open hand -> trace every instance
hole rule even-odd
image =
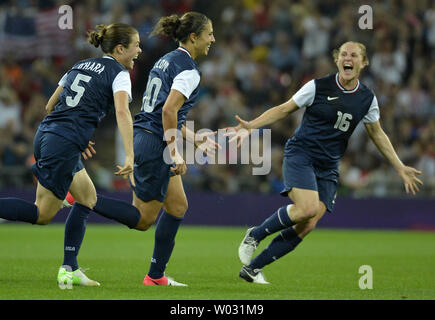
[[[406,193],[409,194],[410,191],[414,196],[419,190],[418,185],[418,184],[423,185],[423,183],[420,179],[415,176],[420,174],[421,176],[422,172],[412,167],[406,166],[405,166],[398,172],[403,181],[405,188]]]
[[[242,144],[245,139],[249,136],[251,132],[251,128],[249,122],[242,119],[237,115],[235,116],[236,120],[240,123],[237,125],[238,126],[225,128],[226,132],[224,135],[225,136],[231,137],[229,141],[229,143],[231,143],[235,141],[238,141],[237,147],[239,148]]]

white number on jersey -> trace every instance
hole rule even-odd
[[[337,115],[338,117],[336,122],[334,126],[335,129],[338,129],[344,132],[348,131],[348,130],[350,126],[350,121],[353,118],[351,114],[345,113],[344,114],[340,111],[337,111]]]
[[[90,76],[85,75],[78,73],[80,74],[77,74],[71,86],[71,90],[77,93],[73,99],[71,96],[67,96],[66,99],[66,103],[69,107],[73,107],[77,106],[79,102],[85,91],[85,88],[79,85],[80,80],[81,81],[88,82],[93,78]]]
[[[142,111],[147,112],[151,112],[154,110],[157,98],[162,85],[162,81],[160,78],[156,77],[148,81],[147,85],[143,99],[142,107]]]

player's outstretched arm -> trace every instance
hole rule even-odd
[[[229,136],[234,136],[228,141],[231,142],[238,139],[239,141],[238,146],[240,146],[243,141],[250,133],[252,129],[256,129],[261,128],[265,126],[270,125],[284,118],[291,113],[299,109],[298,105],[293,101],[295,100],[291,99],[286,102],[282,104],[269,109],[252,121],[248,121],[241,119],[238,115],[234,116],[239,123],[237,126],[233,127],[226,128],[227,133],[224,135]]]
[[[422,172],[412,167],[405,166],[399,158],[392,145],[388,137],[383,130],[381,126],[379,121],[371,123],[364,123],[369,136],[374,143],[378,149],[389,162],[398,173],[403,181],[405,187],[406,193],[410,192],[414,195],[419,191],[418,184],[423,185],[422,181],[418,179],[416,175],[420,175]]]
[[[181,131],[184,139],[192,143],[204,153],[205,153],[209,156],[214,156],[216,149],[222,149],[221,145],[210,137],[217,135],[217,131],[208,131],[200,132],[203,130],[199,130],[199,132],[194,132],[187,127],[183,124],[181,128]]]

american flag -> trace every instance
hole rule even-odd
[[[66,29],[64,30],[59,27],[59,20],[62,15],[58,11],[58,7],[47,10],[36,12],[30,16],[25,16],[19,13],[7,13],[4,24],[0,33],[0,57],[5,57],[12,54],[15,59],[32,59],[40,57],[65,57],[70,53],[72,44],[72,30]]]

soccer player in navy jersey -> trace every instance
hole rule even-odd
[[[239,140],[239,145],[249,134],[249,130],[263,127],[271,124],[302,108],[306,108],[302,121],[292,137],[286,142],[282,169],[285,188],[280,194],[290,198],[293,203],[279,209],[259,226],[248,229],[242,242],[239,247],[239,258],[244,265],[238,275],[249,282],[268,284],[263,275],[262,268],[293,250],[316,225],[326,211],[332,212],[336,195],[338,179],[338,164],[346,149],[348,140],[358,123],[362,120],[372,141],[397,172],[403,181],[407,193],[415,194],[419,189],[417,184],[423,184],[416,176],[422,172],[404,165],[398,157],[389,139],[381,127],[379,120],[379,108],[375,93],[359,81],[360,71],[369,64],[364,44],[356,42],[346,42],[333,52],[334,61],[338,69],[338,73],[322,78],[312,80],[307,83],[288,101],[268,110],[254,120],[247,122],[236,115],[239,125],[230,129],[228,135],[234,135],[231,140]],[[253,254],[259,243],[268,235],[281,231],[271,242],[269,246],[253,259]]]
[[[89,42],[96,47],[100,47],[105,54],[103,57],[86,59],[78,62],[62,77],[57,88],[46,105],[47,115],[40,124],[34,139],[34,154],[36,162],[31,169],[38,180],[35,204],[16,198],[0,198],[0,217],[8,220],[25,222],[42,225],[48,224],[59,210],[69,189],[75,201],[66,222],[65,229],[64,264],[59,268],[58,281],[71,280],[75,285],[98,286],[98,282],[91,280],[78,268],[77,257],[85,232],[87,218],[92,209],[97,208],[97,197],[95,188],[86,171],[81,160],[81,154],[84,158],[92,156],[92,145],[90,141],[95,129],[108,112],[115,110],[117,123],[123,142],[126,155],[124,166],[117,165],[118,171],[114,174],[133,179],[134,156],[133,145],[133,128],[129,105],[131,98],[131,83],[128,70],[133,69],[134,61],[141,52],[138,31],[129,25],[117,23],[108,26],[102,25],[97,26],[97,30],[89,33]],[[128,213],[106,210],[109,217],[120,219],[133,227],[137,225],[140,217],[139,212]]]
[[[164,208],[155,229],[155,244],[150,269],[143,281],[144,285],[185,285],[165,276],[164,272],[174,247],[176,234],[186,212],[188,204],[184,190],[181,177],[186,171],[186,165],[184,160],[177,149],[174,130],[180,130],[184,138],[193,137],[194,133],[187,129],[184,124],[188,111],[194,106],[198,99],[199,84],[201,74],[195,61],[198,57],[207,55],[211,44],[215,42],[211,20],[201,13],[193,12],[187,12],[179,18],[176,14],[161,18],[150,35],[161,34],[170,37],[180,44],[178,48],[166,54],[158,60],[150,71],[146,88],[144,94],[141,112],[135,116],[134,127],[134,148],[135,156],[133,205],[143,214],[138,227],[147,230],[155,221],[161,209]],[[170,162],[164,160],[164,151],[168,147],[170,151]],[[211,141],[208,145],[210,152],[219,146]],[[203,141],[196,136],[192,142]]]

